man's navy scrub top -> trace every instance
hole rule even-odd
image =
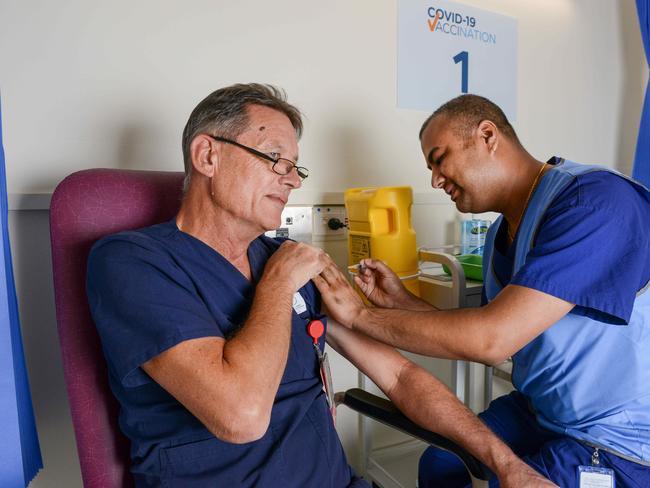
[[[261,277],[266,262],[282,242],[262,236],[251,242],[248,252],[253,278],[251,283],[229,262],[206,244],[179,230],[174,220],[155,226],[104,238],[95,245],[89,257],[87,288],[90,306],[101,340],[109,371],[110,385],[121,406],[120,427],[131,441],[132,470],[137,486],[230,487],[238,486],[326,487],[368,486],[357,478],[347,463],[323,393],[317,357],[305,327],[311,318],[319,318],[320,296],[311,282],[300,290],[308,309],[299,315],[293,312],[291,343],[286,367],[275,399],[269,429],[260,440],[244,444],[233,444],[218,439],[195,417],[141,369],[142,364],[182,341],[204,337],[232,337],[244,323],[254,296],[255,284]],[[320,338],[320,347],[324,348],[324,338]]]

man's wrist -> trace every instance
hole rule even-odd
[[[499,478],[511,472],[524,462],[505,445],[498,445],[489,451],[491,451],[489,457],[490,461],[488,466],[495,474]]]
[[[281,279],[268,277],[263,275],[259,282],[257,286],[257,291],[260,291],[260,289],[276,294],[279,296],[287,295],[292,297],[296,291],[294,284],[290,280],[286,279],[285,280]]]

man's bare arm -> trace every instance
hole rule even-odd
[[[464,406],[446,386],[425,370],[403,357],[393,348],[343,326],[330,319],[327,338],[328,343],[372,379],[387,396],[395,403],[399,410],[416,423],[457,443],[480,460],[494,472],[500,480],[503,487],[550,487],[555,486],[542,477],[523,462],[486,426],[468,409]]]

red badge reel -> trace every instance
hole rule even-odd
[[[318,341],[324,332],[324,324],[319,320],[311,320],[307,326],[307,331],[308,335],[312,338],[313,344],[317,345]]]

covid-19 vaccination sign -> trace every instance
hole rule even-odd
[[[502,108],[509,119],[514,120],[516,116],[517,82],[517,22],[514,18],[449,1],[399,0],[398,25],[397,90],[397,105],[401,108],[417,109],[430,112],[448,100],[464,93],[473,93],[487,97]]]

